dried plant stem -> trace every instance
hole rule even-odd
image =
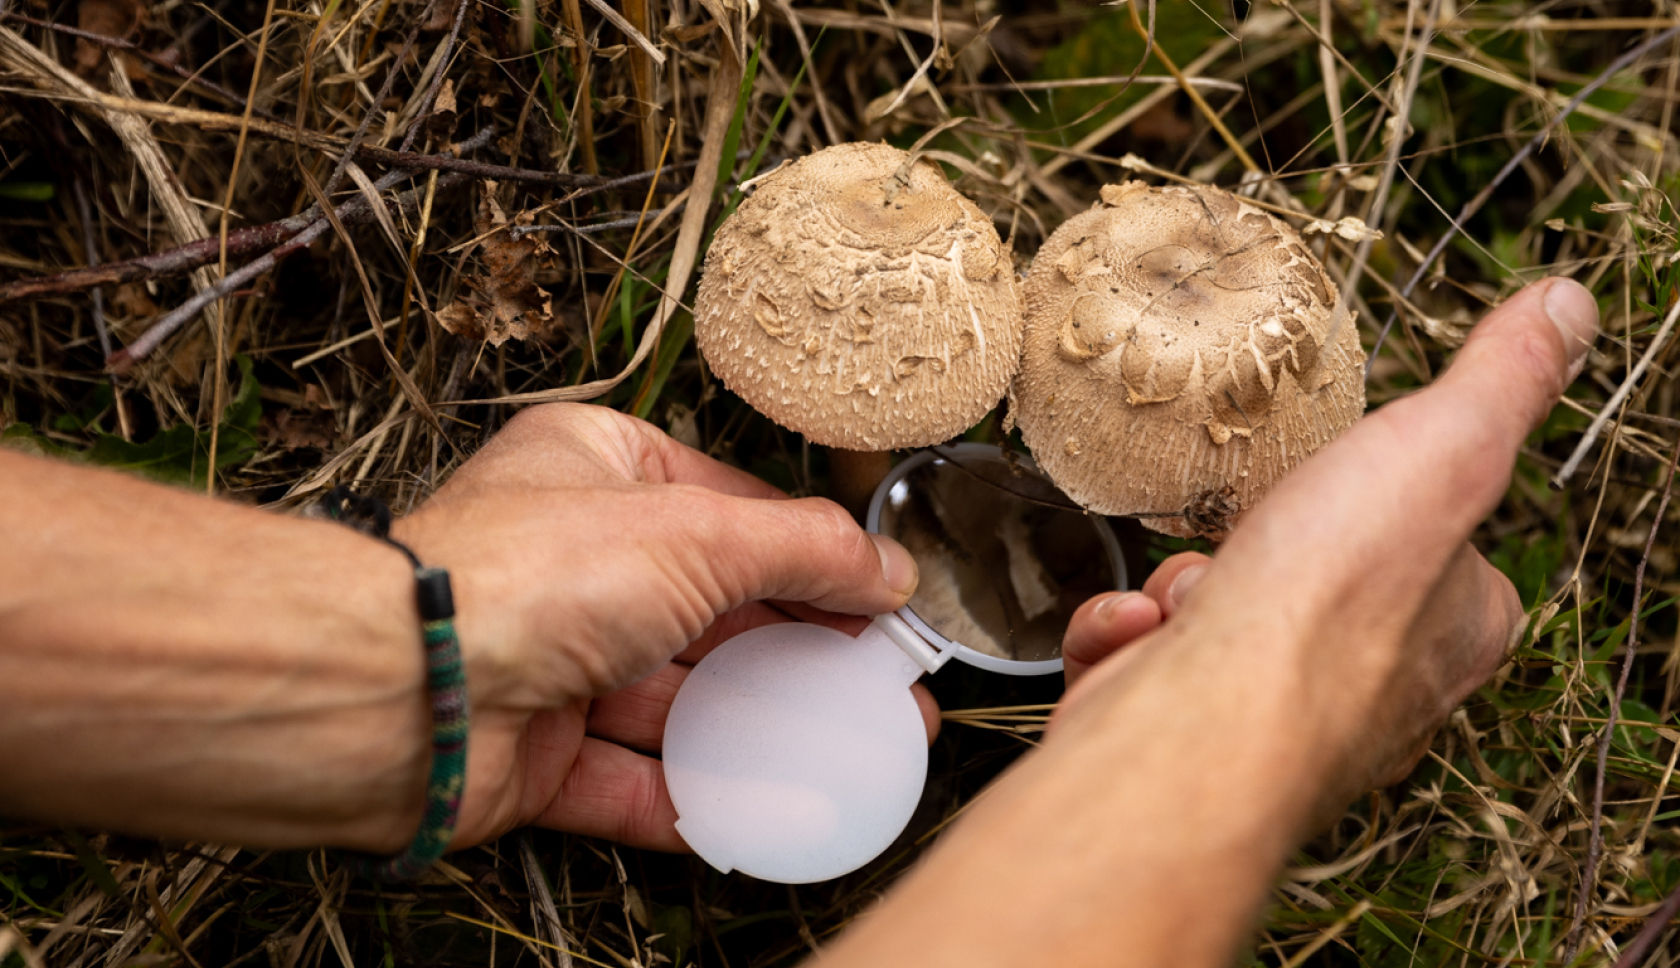
[[[1657,47],[1680,34],[1680,26],[1674,26],[1623,53],[1571,98],[1495,175],[1482,189],[1465,204],[1401,289],[1402,296],[1409,297],[1428,270],[1463,226],[1488,200],[1499,186],[1588,98],[1624,68]],[[1579,466],[1580,459],[1596,433],[1590,430],[1577,452],[1553,480],[1560,488]],[[1398,315],[1398,309],[1393,309],[1386,319],[1371,350],[1367,371],[1376,359]],[[1612,412],[1614,408],[1606,406],[1605,412]]]
[[[593,125],[593,109],[590,90],[591,70],[591,52],[588,38],[583,29],[579,0],[562,0],[562,10],[567,29],[577,37],[571,52],[578,91],[571,121],[574,138],[581,152],[584,170],[592,175],[598,172]]]
[[[734,99],[744,73],[744,64],[728,33],[723,31],[719,43],[724,49],[711,79],[703,140],[689,194],[693,202],[684,212],[659,304],[630,361],[617,375],[574,386],[505,396],[480,403],[527,403],[589,400],[611,391],[642,365],[657,344],[666,322],[681,308],[681,298],[697,260],[723,151],[723,145],[734,111]]]
[[[1573,924],[1570,931],[1565,962],[1573,960],[1581,942],[1580,933],[1586,918],[1589,899],[1597,880],[1597,870],[1604,848],[1602,829],[1605,781],[1610,743],[1619,718],[1621,704],[1638,650],[1640,612],[1643,605],[1644,580],[1654,545],[1672,495],[1676,471],[1680,466],[1680,440],[1676,440],[1668,466],[1663,490],[1635,574],[1634,599],[1622,666],[1612,695],[1606,723],[1598,738],[1588,853],[1583,865]]]
[[[604,0],[587,0],[597,11],[656,63],[663,66],[666,60],[664,53],[627,19]]]
[[[48,276],[32,277],[0,284],[0,302],[63,294],[95,286],[169,277],[209,264],[217,259],[218,240],[206,239],[128,260],[74,269]],[[463,177],[510,178],[517,180],[552,180],[553,173],[466,162],[447,154],[430,155],[390,152],[398,158],[397,166],[409,174],[430,169],[446,173],[439,181],[440,187],[458,184]],[[313,204],[301,214],[267,224],[232,230],[228,234],[229,256],[243,256],[273,248],[315,222],[320,212]],[[692,161],[609,180],[568,176],[569,180],[589,182],[587,186],[571,194],[570,198],[630,187],[693,168]],[[347,225],[361,224],[373,218],[364,201],[353,202],[341,216]],[[486,144],[495,131],[490,127],[450,150],[468,151]],[[585,233],[632,226],[634,221],[621,221],[578,227]],[[404,192],[395,203],[406,211],[413,209],[419,197],[413,192]],[[679,192],[687,186],[666,183],[666,191]]]
[[[206,306],[271,269],[286,257],[306,247],[325,234],[332,227],[326,218],[318,218],[287,241],[239,269],[225,276],[211,288],[201,292],[162,317],[129,346],[112,355],[107,362],[112,370],[120,372],[147,356],[165,339],[192,318]],[[344,213],[368,204],[359,194],[332,210],[342,219]],[[408,176],[409,172],[395,171],[374,183],[381,191]],[[487,129],[473,140],[488,140],[491,129]],[[463,143],[462,149],[479,145]]]
[[[449,62],[460,34],[470,0],[457,0],[457,8],[450,32],[443,44],[438,61],[438,68],[432,79],[422,104],[401,143],[400,150],[409,151],[431,113],[448,68]],[[333,190],[330,184],[327,191]]]
[[[1590,424],[1570,456],[1550,481],[1553,487],[1562,488],[1576,472],[1603,429],[1633,391],[1661,349],[1665,346],[1677,320],[1680,316],[1680,303],[1676,303],[1667,314],[1661,327],[1631,371]]]
[[[227,272],[227,239],[231,212],[245,151],[252,111],[266,58],[275,9],[275,0],[268,0],[244,110],[224,195],[218,234],[218,275],[225,276]],[[226,306],[224,302],[218,312],[211,317],[214,352],[212,403],[206,474],[206,493],[214,495],[216,482],[216,460],[219,442],[220,418],[226,391],[226,335],[225,330]]]
[[[1213,109],[1189,79],[1154,38],[1153,24],[1146,28],[1140,17],[1136,2],[1127,5],[1134,29],[1144,38],[1146,45],[1174,78],[1180,88],[1219,135],[1247,172],[1259,174],[1260,168],[1238,139],[1227,127],[1217,111]]]
[[[385,97],[390,93],[401,71],[393,67],[387,74],[372,102],[369,106],[345,150],[340,154],[328,179],[324,191],[328,197],[341,185],[351,160],[363,150],[363,143],[372,121]],[[427,5],[408,33],[395,61],[397,65],[404,63],[417,40],[423,23],[428,19],[437,0],[429,0]]]
[[[82,227],[85,261],[90,269],[98,267],[101,261],[97,240],[97,234],[93,219],[93,213],[82,177],[74,177],[71,184]],[[91,294],[91,306],[93,322],[103,355],[108,356],[112,350],[111,338],[104,314],[103,294],[100,289],[94,288]]]
[[[136,160],[176,242],[188,243],[206,236],[202,218],[187,197],[162,150],[146,123],[132,113],[105,106],[106,101],[125,102],[133,99],[103,95],[8,28],[0,27],[0,64],[27,77],[33,85],[44,92],[98,105],[94,112],[115,133]],[[198,269],[193,271],[193,285],[201,293],[213,287],[208,270]],[[127,90],[127,78],[119,69],[110,74],[112,85],[120,92]]]
[[[243,110],[247,102],[239,94],[201,77],[185,68],[130,41],[34,18],[12,11],[0,12],[0,19],[7,19],[39,28],[49,30],[106,47],[131,53],[159,67],[169,70],[189,83]],[[270,121],[278,121],[272,114],[259,108],[254,111]]]
[[[1441,0],[1434,0],[1426,17],[1422,33],[1413,54],[1404,88],[1396,99],[1394,112],[1391,118],[1397,126],[1389,145],[1381,176],[1365,218],[1366,224],[1374,229],[1381,226],[1395,174],[1399,167],[1401,151],[1410,127],[1409,117],[1436,24],[1439,18]],[[1377,236],[1368,234],[1360,242],[1340,288],[1325,345],[1333,345],[1341,327],[1348,322],[1347,304],[1356,292]],[[1368,357],[1366,368],[1367,378],[1380,346],[1380,339]],[[1408,29],[1413,11],[1409,6]]]
[[[1680,887],[1676,887],[1654,913],[1647,920],[1636,937],[1623,951],[1615,963],[1613,968],[1638,968],[1645,955],[1669,926],[1669,922],[1680,912]]]

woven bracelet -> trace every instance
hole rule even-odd
[[[465,781],[469,711],[464,669],[453,619],[455,614],[449,575],[445,569],[424,567],[412,551],[389,536],[390,510],[376,498],[356,495],[343,487],[334,488],[322,501],[327,518],[352,526],[401,550],[414,567],[417,606],[422,623],[432,715],[432,754],[424,814],[417,835],[403,852],[390,858],[358,854],[344,854],[345,862],[358,874],[383,882],[408,880],[417,876],[442,856],[456,828]]]

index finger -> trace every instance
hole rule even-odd
[[[1529,286],[1487,316],[1437,383],[1360,421],[1285,478],[1235,529],[1205,582],[1222,583],[1226,573],[1246,574],[1279,594],[1293,594],[1301,608],[1344,609],[1366,603],[1383,615],[1400,616],[1407,610],[1399,603],[1421,601],[1446,563],[1503,496],[1521,440],[1544,418],[1584,354],[1597,322],[1596,304],[1586,289],[1567,279],[1552,279]]]
[[[1227,552],[1251,542],[1242,535],[1285,525],[1293,537],[1321,538],[1345,546],[1361,536],[1390,535],[1400,527],[1416,542],[1438,536],[1442,555],[1454,550],[1503,495],[1516,453],[1526,435],[1546,417],[1596,334],[1597,307],[1590,293],[1572,280],[1558,278],[1532,284],[1507,301],[1480,322],[1447,371],[1432,386],[1370,414],[1291,474],[1262,502],[1233,536]]]

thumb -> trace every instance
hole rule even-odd
[[[808,603],[824,610],[845,614],[876,615],[905,606],[917,583],[917,565],[907,550],[890,538],[865,532],[841,506],[825,499],[767,500],[709,493],[706,502],[722,505],[705,513],[688,516],[689,540],[685,543],[700,558],[694,564],[713,581],[732,607],[750,601],[767,599]]]

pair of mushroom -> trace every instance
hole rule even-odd
[[[1335,320],[1337,291],[1296,233],[1277,218],[1226,192],[1200,187],[1151,188],[1137,181],[1103,187],[1099,204],[1061,225],[1039,251],[1021,293],[1012,258],[988,217],[949,184],[938,165],[883,144],[844,144],[820,151],[768,175],[715,235],[695,305],[697,345],[725,385],[767,416],[820,444],[859,452],[939,444],[973,426],[1008,393],[1011,413],[1041,469],[1072,499],[1095,513],[1136,517],[1153,530],[1173,535],[1220,537],[1287,471],[1359,417],[1364,407],[1362,351],[1351,319]]]

